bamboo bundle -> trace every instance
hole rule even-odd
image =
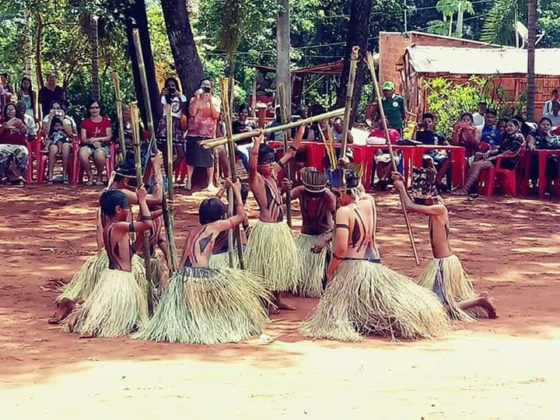
[[[281,121],[282,126],[288,124],[288,116],[291,112],[289,114],[287,108],[284,84],[280,83],[278,86],[278,97],[280,109]],[[286,191],[286,217],[287,223],[290,228],[292,227],[291,208],[291,189],[288,188]],[[290,130],[283,130],[283,151],[285,155],[288,151],[288,142],[290,138]],[[291,162],[288,162],[285,168],[286,172],[285,174],[288,179],[291,180]]]
[[[349,73],[349,80],[347,85],[347,89],[345,107],[343,126],[343,133],[341,147],[341,157],[346,157],[347,140],[350,123],[354,87],[358,56],[359,48],[358,46],[353,46],[352,48]]]
[[[119,135],[119,143],[122,155],[123,160],[127,159],[126,158],[126,148],[124,128],[124,124],[122,112],[122,102],[119,81],[118,73],[116,71],[112,71],[112,76],[114,88],[116,109],[118,125]]]
[[[168,183],[168,202],[171,206],[168,205],[169,225],[169,230],[172,234],[174,231],[174,217],[173,213],[174,193],[174,189],[172,180],[173,168],[173,161],[170,156],[173,156],[173,126],[171,105],[168,103],[165,108],[166,122],[166,142],[168,161],[167,173],[169,174]],[[172,239],[169,245],[170,272],[174,272],[177,268],[175,245],[173,235],[171,234]]]

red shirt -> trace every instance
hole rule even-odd
[[[102,120],[99,122],[94,122],[89,118],[84,119],[81,124],[81,129],[86,130],[86,138],[88,139],[96,137],[103,137],[107,136],[107,129],[112,127],[111,120],[107,117],[102,117]]]
[[[400,135],[398,131],[394,129],[390,128],[389,127],[388,133],[389,131],[389,136],[391,143],[391,144],[395,144],[398,139]],[[374,129],[370,131],[369,136],[370,137],[386,138],[385,137],[385,131],[381,130]]]
[[[0,131],[0,144],[20,145],[25,146],[27,145],[27,129],[22,128],[18,131],[14,130],[11,131],[8,127],[3,127]],[[20,127],[26,127],[25,123],[20,120]]]

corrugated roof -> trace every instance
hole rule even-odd
[[[527,50],[512,48],[467,48],[455,47],[421,46],[414,45],[407,48],[410,62],[414,70],[419,73],[474,74],[478,75],[491,74],[504,74],[527,73]],[[558,63],[560,56],[560,48],[548,48],[544,49],[537,49],[535,53],[535,74],[544,75],[560,75],[560,67]]]

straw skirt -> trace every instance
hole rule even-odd
[[[292,232],[288,225],[284,222],[274,223],[270,223],[258,221],[252,230],[247,243],[246,260],[246,266],[247,270],[262,279],[267,290],[278,292],[281,291],[291,291],[295,290],[297,286],[300,267],[298,253]]]
[[[300,269],[297,287],[294,292],[303,297],[320,297],[323,292],[323,283],[326,274],[327,254],[329,251],[327,247],[323,248],[320,253],[313,253],[311,250],[320,235],[311,235],[302,233],[296,239],[296,244],[299,260]]]
[[[268,320],[264,305],[268,298],[268,294],[259,280],[248,272],[229,268],[217,269],[194,267],[186,267],[176,272],[170,279],[169,283],[152,318],[147,324],[134,338],[158,341],[189,343],[209,345],[243,340],[261,333]]]
[[[380,264],[363,260],[343,260],[338,267],[333,278],[329,283],[314,313],[300,327],[300,331],[305,335],[312,338],[323,338],[344,341],[358,341],[363,339],[363,335],[372,334],[404,339],[423,338],[434,338],[446,332],[450,328],[449,320],[444,308],[433,293],[417,285],[409,279]]]

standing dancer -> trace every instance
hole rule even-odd
[[[327,261],[330,257],[330,250],[328,246],[317,247],[316,244],[322,235],[332,231],[333,225],[333,216],[336,210],[336,196],[326,188],[327,178],[325,174],[320,172],[315,167],[309,167],[301,169],[301,179],[303,184],[291,190],[291,199],[299,199],[302,218],[302,226],[300,235],[296,239],[296,244],[300,261],[300,271],[296,291],[302,297],[320,297],[323,291],[323,285],[326,273]]]
[[[433,293],[417,285],[409,279],[380,264],[379,254],[375,242],[376,214],[373,198],[360,198],[360,178],[354,171],[346,169],[336,169],[328,173],[331,186],[340,206],[336,212],[334,248],[327,274],[327,287],[313,315],[299,327],[304,335],[314,338],[323,338],[347,341],[357,341],[363,339],[362,335],[377,334],[391,337],[414,338],[430,338],[438,336],[449,328],[449,321],[444,310]]]
[[[148,319],[148,309],[146,293],[138,284],[132,272],[132,264],[133,250],[130,240],[130,233],[137,233],[141,234],[152,227],[152,220],[146,201],[146,192],[142,186],[136,190],[137,198],[140,207],[141,221],[137,222],[128,222],[129,203],[126,194],[119,190],[109,190],[102,192],[99,201],[103,214],[107,217],[103,232],[103,243],[109,259],[109,266],[102,271],[98,284],[93,291],[84,302],[82,307],[78,308],[69,318],[68,325],[71,332],[76,331],[87,337],[96,336],[111,337],[127,335],[145,323]]]
[[[299,267],[297,250],[291,229],[283,220],[283,200],[282,193],[278,187],[278,174],[295,155],[304,133],[305,126],[301,125],[298,130],[293,142],[284,156],[276,163],[274,150],[266,144],[261,144],[262,136],[256,138],[251,154],[249,164],[249,185],[259,206],[259,220],[251,232],[247,245],[247,270],[264,279],[267,289],[273,292],[274,304],[278,309],[289,310],[296,309],[281,300],[281,291],[293,291],[297,285]]]
[[[182,268],[173,275],[150,322],[134,338],[162,341],[203,344],[214,344],[239,341],[261,333],[268,320],[262,303],[267,297],[267,292],[257,277],[245,271],[229,268],[212,269],[208,266],[215,243],[222,233],[241,224],[247,218],[240,194],[240,185],[237,181],[233,186],[236,203],[236,214],[226,220],[227,209],[217,197],[203,200],[199,208],[200,226],[193,228],[188,234],[180,264]]]
[[[434,168],[414,168],[414,173],[411,191],[412,201],[404,185],[402,176],[398,173],[393,173],[394,185],[399,192],[401,199],[408,211],[415,212],[429,216],[428,224],[430,235],[430,240],[434,259],[429,263],[420,279],[420,285],[434,292],[451,317],[455,319],[466,321],[473,321],[472,317],[464,311],[475,308],[483,308],[487,313],[489,318],[497,318],[496,311],[487,294],[477,295],[462,266],[458,257],[454,255],[449,244],[449,223],[448,212],[442,199],[435,188],[436,172]]]

